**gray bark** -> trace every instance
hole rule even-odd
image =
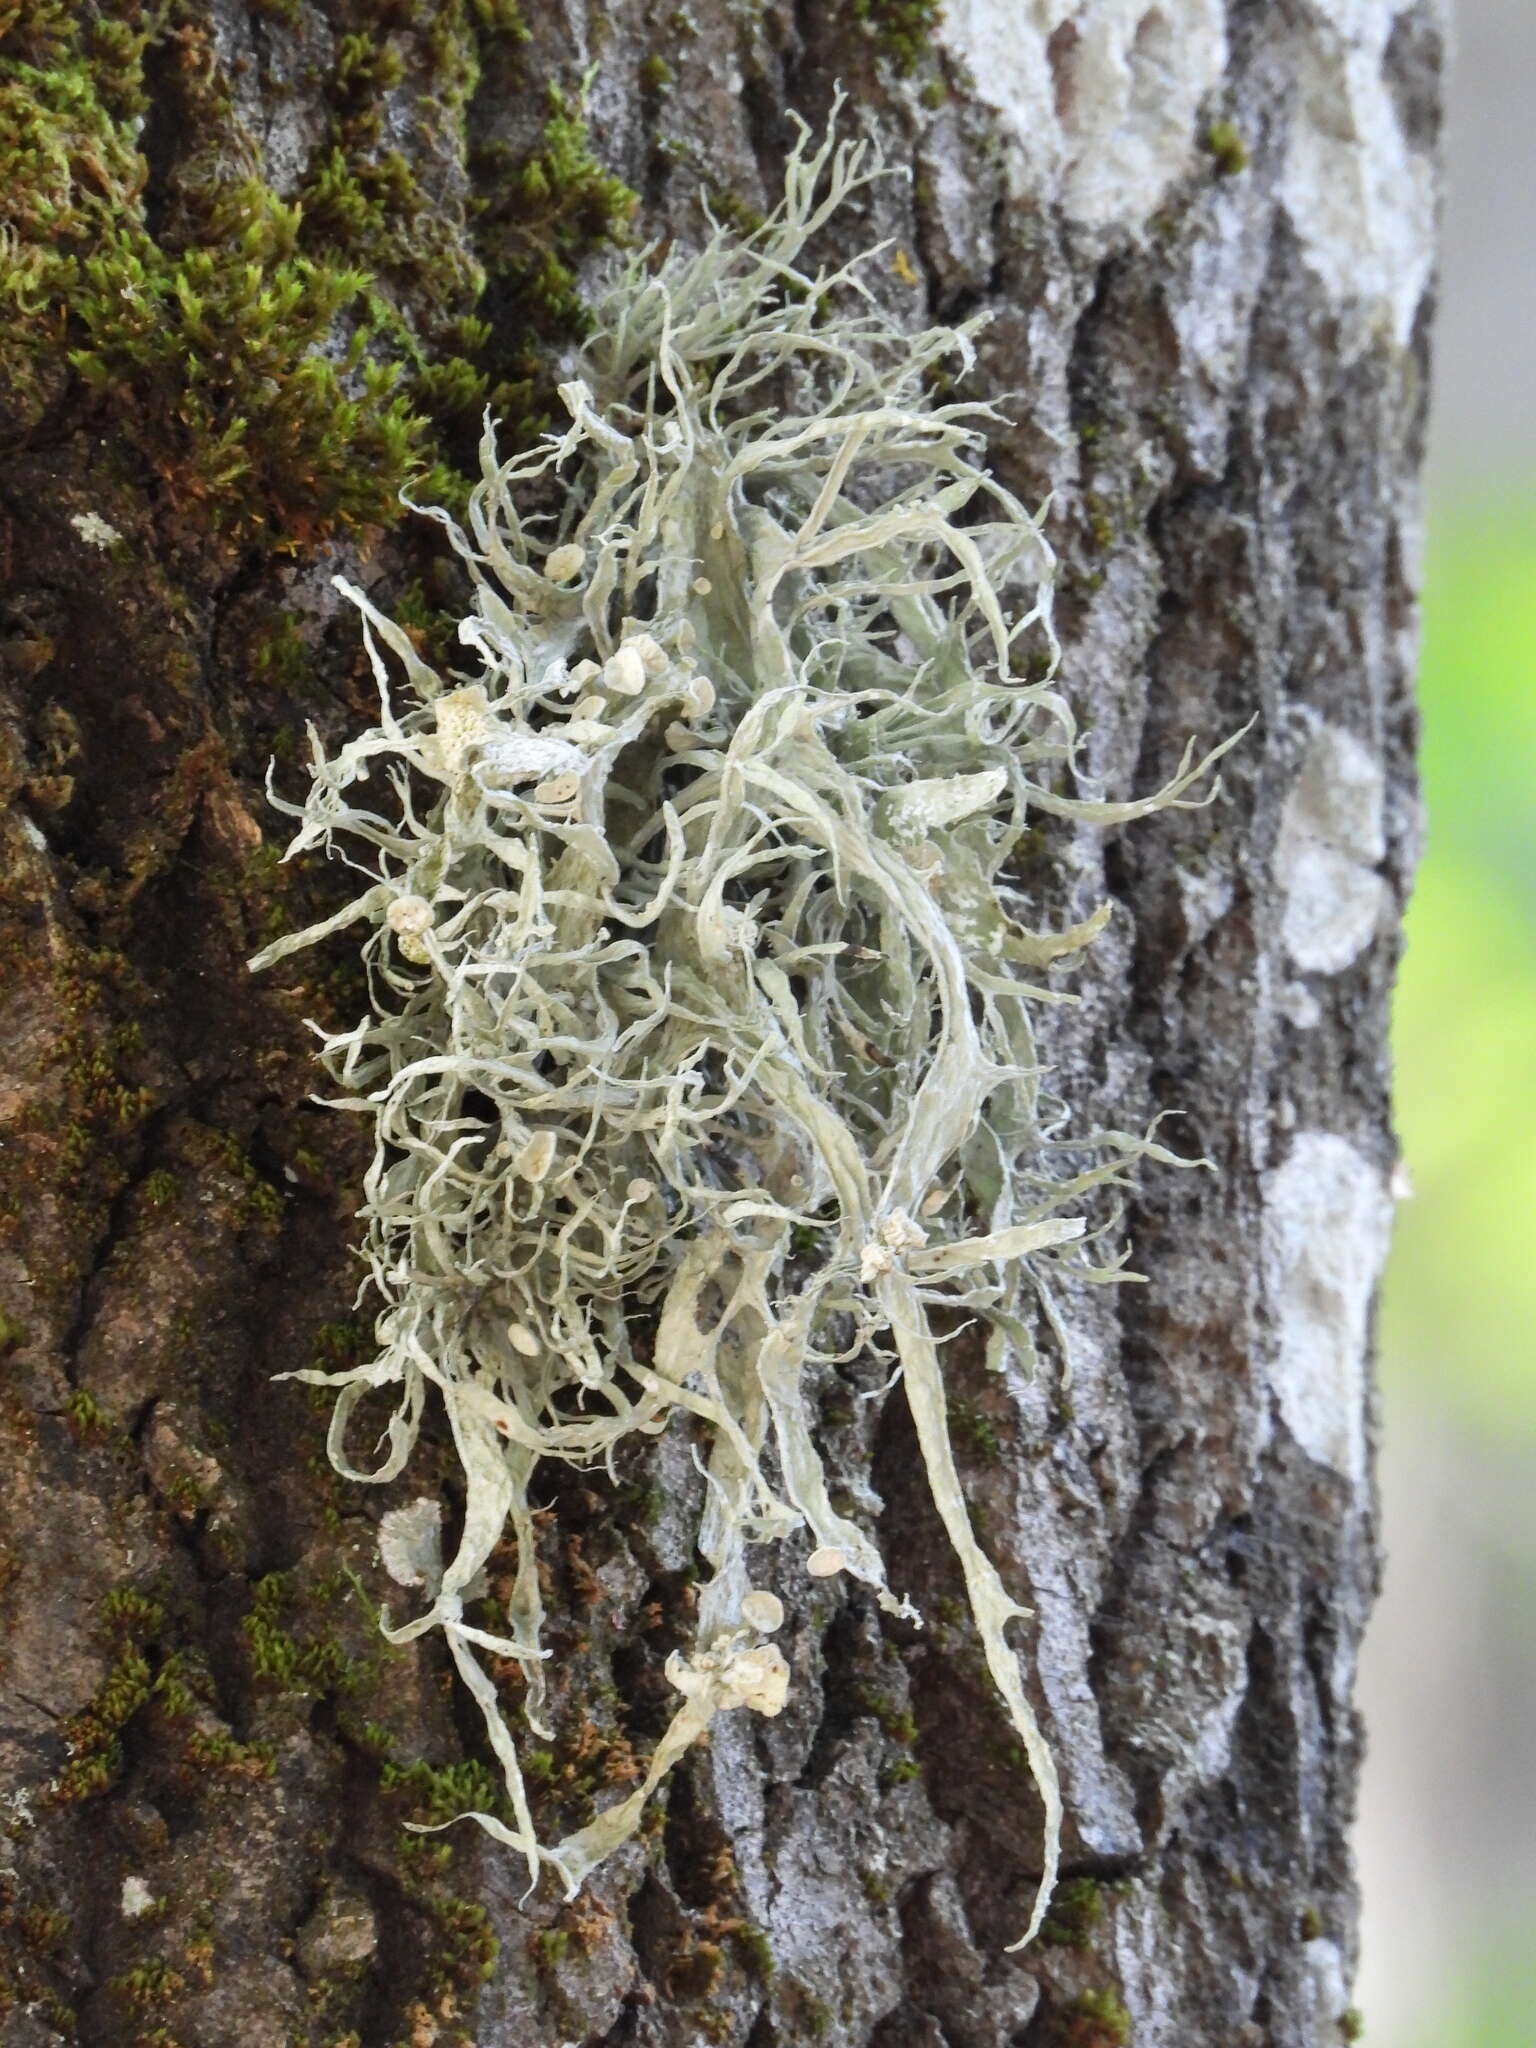
[[[244,974],[274,901],[261,773],[280,728],[355,729],[368,691],[327,579],[337,568],[395,595],[420,563],[405,532],[277,546],[213,534],[152,464],[113,454],[100,415],[68,381],[6,426],[4,1019],[4,1505],[0,2043],[418,2043],[1030,2048],[1311,2048],[1348,2038],[1356,1911],[1347,1836],[1361,1744],[1350,1691],[1378,1565],[1370,1465],[1369,1316],[1391,1208],[1386,1009],[1416,831],[1410,695],[1441,27],[1427,0],[1180,0],[1157,9],[1113,0],[957,0],[931,33],[921,6],[524,7],[530,40],[491,63],[465,113],[428,119],[411,66],[438,10],[218,4],[193,55],[229,79],[227,126],[211,138],[289,194],[325,137],[337,35],[360,22],[406,55],[387,136],[431,189],[445,241],[468,247],[500,170],[473,146],[529,147],[554,78],[571,90],[590,61],[593,146],[641,195],[639,231],[697,236],[699,186],[768,204],[797,112],[819,128],[838,80],[904,180],[882,185],[849,241],[892,238],[882,289],[917,320],[991,311],[977,382],[1013,415],[995,462],[1027,500],[1052,494],[1065,684],[1088,729],[1085,769],[1113,797],[1158,787],[1193,734],[1211,743],[1253,720],[1212,804],[1109,832],[1046,824],[1032,858],[1043,923],[1117,904],[1047,1039],[1057,1087],[1090,1120],[1135,1130],[1157,1115],[1209,1172],[1147,1171],[1126,1215],[1140,1285],[1067,1302],[1074,1377],[1054,1349],[1032,1385],[955,1363],[964,1473],[990,1554],[1037,1616],[1020,1647],[1067,1797],[1066,1887],[1045,1941],[1010,1957],[1039,1866],[1039,1807],[988,1686],[899,1407],[826,1388],[822,1438],[855,1486],[872,1479],[892,1579],[928,1617],[920,1633],[839,1580],[794,1597],[792,1708],[776,1723],[728,1715],[674,1778],[661,1820],[566,1908],[468,1827],[424,1853],[399,1823],[463,1804],[442,1771],[484,1754],[437,1645],[381,1655],[367,1602],[385,1595],[372,1540],[381,1507],[453,1486],[441,1447],[377,1501],[330,1478],[320,1412],[270,1375],[353,1343],[348,1238],[361,1160],[342,1122],[314,1108],[301,1005]],[[622,1781],[666,1710],[659,1668],[689,1601],[692,1467],[682,1444],[607,1481],[552,1482],[543,1543],[555,1600],[561,1720],[540,1797],[566,1819]],[[185,37],[149,68],[151,189],[168,194],[206,137],[179,115]],[[255,657],[277,608],[293,619],[303,661],[279,680]],[[124,537],[94,549],[69,521],[92,511]],[[419,281],[402,277],[397,300],[425,332]]]

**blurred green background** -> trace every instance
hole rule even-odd
[[[1523,501],[1432,504],[1426,566],[1421,702],[1429,841],[1410,910],[1395,1013],[1398,1125],[1416,1194],[1399,1211],[1383,1320],[1383,1352],[1395,1381],[1410,1382],[1419,1399],[1454,1408],[1456,1423],[1508,1443],[1523,1436],[1536,1453],[1536,863],[1536,495]],[[1534,2008],[1525,2043],[1536,2041]]]
[[[1536,324],[1536,0],[1456,0],[1428,506],[1421,689],[1427,842],[1408,927],[1395,1016],[1397,1119],[1416,1196],[1401,1203],[1379,1325],[1384,1426],[1379,1467],[1387,1564],[1384,1591],[1362,1655],[1360,1699],[1368,1736],[1357,1843],[1364,1904],[1359,2004],[1368,2048],[1536,2048],[1536,379],[1530,367]],[[1372,0],[1359,16],[1445,19],[1444,0]]]
[[[1415,1194],[1400,1204],[1380,1318],[1385,1437],[1381,1471],[1388,1564],[1384,1596],[1367,1642],[1361,1690],[1369,1741],[1360,1844],[1365,1906],[1361,2003],[1368,2042],[1383,2048],[1530,2048],[1536,2041],[1536,1250],[1536,477],[1530,490],[1475,495],[1452,479],[1431,490],[1421,684],[1427,846],[1408,922],[1394,1021],[1397,1122]]]

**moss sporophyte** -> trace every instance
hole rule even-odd
[[[1061,998],[1022,977],[1092,942],[1109,910],[1057,934],[1031,931],[1009,865],[1033,810],[1114,824],[1179,801],[1215,755],[1138,802],[1078,802],[1049,786],[1076,751],[1071,711],[1052,685],[1051,555],[1038,522],[983,468],[989,405],[934,402],[935,369],[970,364],[972,327],[900,333],[860,288],[860,265],[808,272],[805,245],[878,169],[859,146],[801,137],[780,206],[756,232],[716,231],[697,255],[633,259],[611,287],[562,399],[570,425],[533,452],[503,460],[488,422],[465,526],[432,509],[473,581],[474,607],[458,626],[468,672],[440,677],[403,629],[351,586],[381,699],[380,723],[329,756],[313,733],[311,780],[289,856],[320,848],[352,865],[366,885],[346,909],[258,955],[260,969],[345,929],[360,928],[373,1007],[323,1045],[339,1106],[372,1119],[377,1142],[362,1209],[377,1355],[294,1376],[339,1390],[328,1445],[338,1472],[377,1484],[402,1473],[435,1388],[465,1472],[463,1531],[446,1561],[435,1502],[386,1515],[380,1548],[396,1581],[423,1589],[425,1611],[385,1633],[400,1644],[439,1628],[483,1715],[516,1821],[472,1817],[571,1891],[636,1829],[657,1783],[722,1710],[781,1711],[790,1669],[771,1637],[783,1608],[748,1575],[753,1547],[802,1531],[811,1575],[850,1574],[901,1613],[870,1531],[834,1508],[813,1433],[809,1388],[826,1364],[856,1348],[897,1365],[935,1503],[961,1565],[986,1661],[1046,1805],[1045,1870],[1025,1940],[1037,1931],[1054,1883],[1061,1812],[1055,1772],[1005,1632],[1021,1609],[974,1538],[950,1444],[936,1316],[982,1324],[992,1365],[1031,1360],[1034,1311],[1056,1328],[1058,1284],[1121,1276],[1119,1257],[1093,1250],[1084,1197],[1164,1149],[1125,1132],[1075,1132],[1041,1083],[1030,1023],[1035,1004]],[[537,1840],[517,1746],[480,1653],[522,1666],[529,1729],[548,1740],[531,1484],[542,1459],[595,1465],[681,1416],[700,1418],[711,1440],[698,1546],[706,1565],[693,1648],[667,1664],[679,1703],[638,1784],[564,1841]],[[518,1557],[504,1635],[465,1621],[492,1550],[510,1532]],[[347,1425],[361,1399],[395,1389],[382,1463],[355,1467]]]

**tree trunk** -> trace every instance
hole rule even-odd
[[[4,589],[3,1369],[1,2042],[240,2044],[857,2044],[873,2048],[1324,2044],[1350,2038],[1356,1907],[1347,1841],[1360,1748],[1350,1691],[1376,1571],[1368,1330],[1391,1204],[1386,1007],[1416,832],[1410,692],[1441,35],[1434,0],[1140,1],[868,0],[609,9],[544,0],[30,0],[0,17],[0,204],[11,220],[0,414]],[[1009,1586],[1037,1612],[1019,1647],[1067,1801],[1063,1883],[1041,1941],[1009,1956],[1040,1867],[1040,1804],[989,1687],[900,1405],[824,1397],[827,1454],[873,1482],[890,1573],[928,1625],[883,1618],[859,1587],[828,1581],[792,1619],[796,1694],[780,1720],[728,1715],[673,1776],[659,1820],[566,1906],[478,1831],[405,1832],[475,1803],[489,1757],[437,1639],[390,1651],[378,1639],[380,1508],[455,1485],[440,1436],[380,1500],[331,1475],[321,1412],[278,1372],[361,1355],[352,1223],[364,1160],[348,1122],[317,1106],[304,1015],[358,1016],[362,987],[340,948],[296,996],[245,972],[264,940],[339,903],[324,874],[276,867],[265,765],[293,792],[312,720],[332,742],[369,720],[372,689],[338,571],[441,645],[452,573],[392,500],[409,464],[467,464],[483,406],[535,433],[606,245],[627,232],[698,240],[701,193],[727,223],[772,203],[797,115],[822,128],[838,80],[893,165],[844,245],[889,238],[881,289],[917,322],[989,312],[976,385],[1012,415],[993,459],[1026,501],[1051,497],[1064,684],[1088,731],[1084,766],[1111,797],[1155,789],[1184,748],[1250,726],[1213,803],[1111,831],[1047,822],[1032,862],[1045,918],[1117,905],[1047,1037],[1054,1087],[1091,1121],[1136,1130],[1158,1115],[1210,1172],[1145,1171],[1126,1223],[1142,1285],[1068,1300],[1072,1382],[1052,1349],[1033,1383],[957,1365],[951,1417],[979,1531]],[[691,1599],[693,1464],[663,1444],[651,1465],[550,1481],[540,1531],[569,1709],[535,1766],[542,1812],[569,1825],[613,1797],[656,1736],[660,1664]]]

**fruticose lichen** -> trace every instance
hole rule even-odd
[[[719,229],[696,256],[636,257],[613,284],[563,399],[571,424],[537,450],[503,461],[488,423],[465,528],[433,510],[474,583],[474,609],[458,628],[469,672],[440,677],[401,628],[352,587],[383,705],[379,724],[329,757],[313,734],[312,780],[289,856],[319,847],[357,869],[363,891],[333,918],[266,948],[257,968],[360,924],[373,1008],[354,1028],[325,1034],[324,1064],[378,1140],[361,1210],[378,1351],[369,1362],[294,1376],[339,1389],[329,1451],[340,1473],[379,1483],[403,1471],[435,1387],[466,1476],[463,1529],[445,1565],[435,1503],[393,1511],[382,1532],[385,1565],[429,1602],[391,1641],[440,1629],[483,1714],[517,1823],[472,1816],[570,1889],[637,1829],[646,1801],[675,1760],[729,1707],[779,1712],[790,1672],[771,1636],[783,1608],[748,1572],[754,1547],[804,1531],[811,1575],[850,1574],[901,1610],[869,1531],[831,1505],[808,1396],[827,1362],[872,1352],[896,1366],[936,1504],[963,1571],[985,1656],[1046,1805],[1045,1871],[1025,1940],[1037,1930],[1054,1882],[1061,1811],[1055,1772],[1005,1633],[1020,1608],[974,1539],[947,1430],[941,1337],[969,1319],[986,1326],[989,1362],[1031,1361],[1033,1309],[1057,1329],[1056,1283],[1117,1277],[1119,1258],[1091,1250],[1083,1199],[1161,1147],[1121,1131],[1075,1132],[1041,1085],[1030,1011],[1059,996],[1024,977],[1092,941],[1108,909],[1061,933],[1031,931],[1010,866],[1032,810],[1118,823],[1180,799],[1206,763],[1141,802],[1078,802],[1053,787],[1075,756],[1073,716],[1053,685],[1020,673],[1021,642],[1054,661],[1050,553],[1038,522],[982,467],[991,406],[933,399],[934,373],[971,364],[971,328],[900,333],[861,286],[861,266],[806,270],[806,244],[877,170],[861,147],[829,140],[793,151],[783,204],[750,236]],[[709,1426],[697,1644],[668,1663],[679,1706],[636,1789],[561,1842],[537,1841],[515,1742],[479,1653],[516,1660],[526,1674],[528,1724],[543,1734],[541,1607],[529,1491],[542,1460],[597,1465],[681,1415]],[[510,1530],[518,1558],[505,1635],[465,1621],[490,1553]],[[382,1462],[360,1470],[346,1443],[353,1410],[375,1389],[395,1390]]]

